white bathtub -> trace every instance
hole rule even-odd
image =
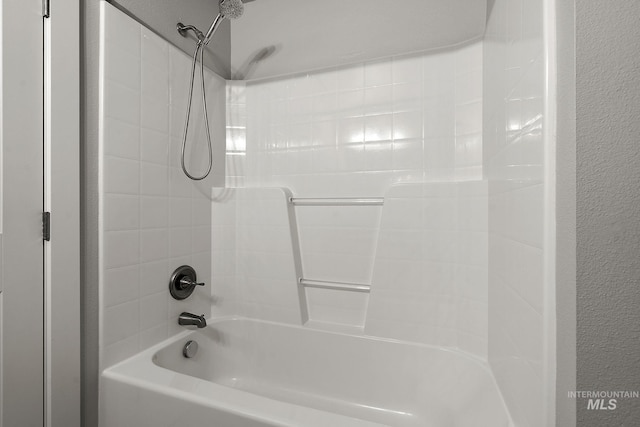
[[[506,427],[512,425],[487,365],[460,352],[398,341],[321,331],[275,323],[242,318],[225,318],[212,321],[206,329],[185,332],[106,370],[102,376],[101,427],[199,427],[204,426],[227,427],[281,426],[310,427],[348,426],[441,427]],[[193,359],[183,357],[182,348],[189,339],[199,342],[199,351]]]

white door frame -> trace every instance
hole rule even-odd
[[[43,316],[44,293],[43,288],[43,247],[41,231],[43,195],[43,28],[40,8],[37,0],[2,0],[2,49],[2,125],[1,129],[3,189],[2,194],[3,245],[2,262],[2,406],[0,410],[0,424],[4,423],[4,427],[22,426],[37,427],[44,421]]]
[[[80,427],[80,345],[79,228],[79,2],[72,0],[51,0],[51,18],[43,18],[42,0],[2,0],[2,57],[4,73],[2,80],[2,174],[12,182],[5,182],[2,195],[4,232],[0,243],[7,246],[2,253],[3,309],[3,368],[0,395],[0,424],[6,421],[5,427],[21,426]],[[41,216],[44,209],[52,213],[51,241],[43,243]]]
[[[45,242],[45,427],[80,427],[80,254],[80,149],[80,3],[76,0],[50,0],[50,16],[44,19],[45,45],[45,210],[51,212],[50,241]]]

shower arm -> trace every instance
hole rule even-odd
[[[189,31],[193,31],[196,36],[197,39],[199,44],[202,44],[205,38],[205,36],[199,29],[192,25],[184,25],[183,23],[179,22],[176,26],[178,32],[181,36],[186,37],[188,32]]]
[[[178,23],[176,27],[179,34],[186,38],[188,31],[193,31],[199,43],[205,46],[208,45],[217,29],[222,22],[224,18],[223,14],[218,14],[216,18],[215,18],[205,36],[199,29],[192,25],[185,25],[182,23]]]

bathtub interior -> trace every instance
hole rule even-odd
[[[435,426],[511,425],[495,383],[486,364],[461,352],[394,340],[306,329],[302,327],[243,318],[218,319],[205,329],[185,334],[144,354],[138,361],[123,362],[130,367],[116,366],[115,371],[129,369],[137,363],[150,364],[172,374],[174,383],[180,383],[179,376],[185,375],[201,382],[258,396],[274,401],[344,416],[348,419],[364,420],[381,425],[402,427]],[[193,359],[182,356],[183,345],[192,340],[198,342],[199,350]]]

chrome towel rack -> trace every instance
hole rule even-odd
[[[311,198],[289,197],[289,203],[295,206],[382,206],[384,203],[384,198],[345,198]]]
[[[353,283],[336,282],[330,281],[314,280],[299,278],[298,280],[300,285],[307,287],[320,288],[338,290],[369,293],[371,288],[370,285]]]
[[[316,198],[289,197],[288,202],[293,206],[379,206],[384,206],[384,197],[348,197]],[[318,288],[353,292],[370,293],[371,286],[366,284],[307,279],[300,277],[298,280],[300,286],[312,288]]]

